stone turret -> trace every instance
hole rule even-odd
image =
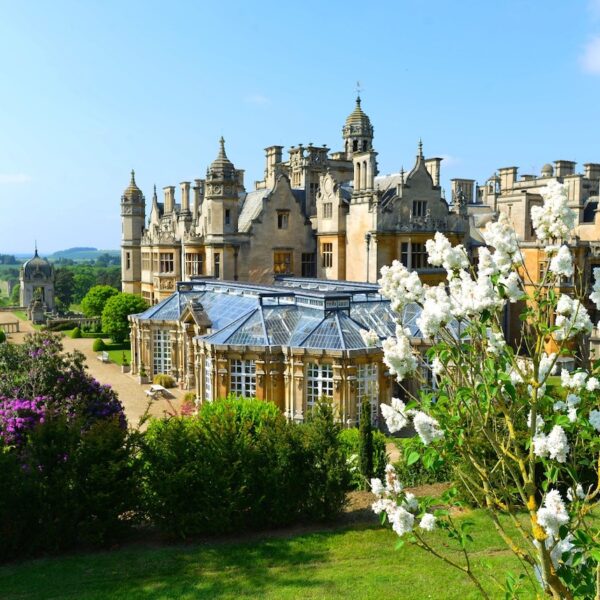
[[[122,252],[121,256],[122,288],[124,292],[141,294],[141,240],[145,223],[145,199],[135,180],[135,173],[132,169],[130,183],[124,191],[121,198],[122,240],[121,246]]]
[[[362,110],[360,96],[357,96],[355,109],[347,118],[342,131],[344,142],[344,148],[347,159],[352,159],[354,153],[359,152],[363,152],[372,150],[372,146],[374,130],[369,118]]]

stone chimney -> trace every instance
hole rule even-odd
[[[440,185],[440,165],[443,158],[426,158],[425,161],[425,165],[427,169],[433,180],[434,186],[439,187]]]
[[[475,180],[471,179],[466,179],[456,178],[451,180],[451,193],[452,203],[457,196],[461,193],[466,204],[470,204],[474,203]]]
[[[274,185],[278,170],[276,166],[282,162],[282,154],[283,146],[271,146],[266,148],[265,149],[266,157],[265,180],[267,188],[272,188]]]
[[[195,219],[198,217],[203,199],[204,193],[204,180],[200,179],[195,179],[194,182],[195,184],[193,188],[194,193],[194,197],[193,214]]]
[[[555,173],[554,173],[556,177],[563,177],[571,175],[575,173],[575,167],[576,163],[572,161],[559,160],[554,161]]]
[[[503,193],[513,188],[515,181],[516,183],[518,167],[506,167],[501,169],[500,167],[499,172],[501,191]]]
[[[181,212],[186,213],[190,212],[190,204],[189,200],[190,188],[191,185],[190,182],[180,182],[181,196]]]
[[[174,186],[167,186],[163,188],[164,196],[164,214],[168,214],[173,212],[174,208],[174,204],[175,188]]]
[[[600,164],[596,163],[587,163],[583,165],[584,167],[584,175],[586,179],[595,180],[600,179]]]

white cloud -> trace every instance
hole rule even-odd
[[[461,158],[446,154],[443,154],[440,156],[443,160],[442,166],[445,168],[458,165],[462,163]]]
[[[12,174],[10,173],[0,173],[0,184],[21,184],[29,182],[31,179],[31,177],[25,174],[19,173]]]
[[[588,42],[580,59],[581,66],[584,71],[593,74],[600,74],[600,36],[596,36]]]
[[[249,104],[253,104],[259,106],[265,106],[270,104],[271,100],[267,97],[259,93],[251,94],[244,97],[244,102]]]

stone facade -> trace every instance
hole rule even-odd
[[[331,152],[327,146],[301,145],[289,148],[289,160],[283,160],[283,147],[267,147],[265,175],[249,192],[244,187],[244,172],[236,168],[227,156],[222,138],[217,157],[209,167],[205,178],[181,182],[178,202],[174,186],[163,187],[164,201],[159,203],[155,188],[147,223],[144,196],[135,183],[134,174],[121,198],[123,290],[141,294],[151,305],[173,294],[177,282],[190,280],[193,276],[208,276],[221,280],[271,282],[277,274],[375,282],[382,266],[397,258],[420,272],[425,280],[436,282],[444,278],[443,270],[428,268],[423,243],[438,231],[445,232],[452,241],[466,243],[468,235],[468,215],[458,204],[448,205],[440,187],[440,158],[424,158],[421,142],[412,172],[378,177],[376,154],[373,148],[374,129],[358,98],[343,128],[343,151]]]

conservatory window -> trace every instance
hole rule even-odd
[[[256,366],[254,360],[230,360],[230,393],[246,398],[255,397],[256,393]]]
[[[170,333],[166,330],[154,330],[153,337],[153,374],[163,373],[166,374],[170,374],[171,370],[171,354]]]
[[[360,364],[357,369],[357,393],[356,397],[358,406],[358,415],[359,421],[362,410],[363,401],[366,399],[370,403],[371,422],[376,425],[378,418],[378,369],[376,363]]]
[[[316,402],[324,396],[331,398],[333,397],[333,369],[332,365],[324,364],[309,363],[307,366],[306,389],[307,401],[307,408],[313,408]]]

